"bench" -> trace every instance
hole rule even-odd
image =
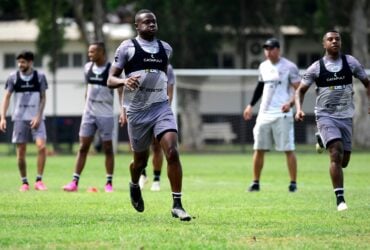
[[[226,143],[231,143],[232,140],[236,138],[236,134],[233,132],[232,128],[231,123],[227,122],[219,122],[215,123],[203,123],[202,126],[202,137],[203,141],[206,140],[222,140]]]

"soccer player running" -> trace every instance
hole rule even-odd
[[[112,89],[107,86],[107,81],[111,64],[107,61],[105,47],[104,43],[98,42],[90,44],[88,51],[88,56],[90,60],[85,66],[84,70],[87,87],[85,107],[83,113],[79,134],[80,144],[75,164],[75,168],[72,181],[63,187],[63,191],[74,192],[78,191],[78,186],[81,174],[84,168],[91,143],[93,142],[95,133],[98,131],[103,143],[103,149],[105,156],[106,182],[105,187],[105,192],[113,192],[112,180],[114,171],[114,155],[112,141],[114,124],[113,109],[114,94]]]
[[[171,46],[167,43],[156,38],[156,33],[158,29],[156,17],[152,11],[143,9],[137,12],[135,16],[135,25],[138,35],[135,39],[123,41],[117,49],[115,56],[115,60],[111,68],[108,82],[109,86],[114,87],[124,86],[124,107],[127,113],[128,125],[128,132],[133,153],[133,160],[130,165],[131,181],[129,185],[130,191],[131,202],[134,208],[139,212],[144,212],[144,203],[138,182],[141,174],[147,165],[149,155],[149,151],[153,136],[158,140],[164,152],[168,165],[168,175],[171,187],[173,200],[172,216],[184,221],[188,221],[192,218],[184,209],[181,202],[182,180],[182,167],[180,161],[178,149],[178,144],[177,125],[172,111],[168,101],[167,90],[167,77],[166,72],[172,50]],[[124,70],[125,78],[119,77]]]
[[[10,102],[11,96],[14,92],[14,108],[12,116],[13,128],[12,143],[16,144],[17,159],[22,183],[20,191],[24,192],[29,190],[29,183],[27,178],[26,153],[28,139],[30,131],[37,147],[37,175],[34,187],[36,190],[43,191],[47,189],[42,180],[46,159],[46,130],[44,120],[44,111],[46,100],[46,90],[48,86],[46,78],[44,74],[38,71],[33,68],[34,54],[30,51],[23,51],[16,57],[17,61],[18,70],[10,75],[6,82],[5,87],[6,91],[3,99],[1,112],[0,129],[2,132],[6,132],[7,126],[6,115]]]
[[[347,209],[344,194],[343,168],[347,167],[350,159],[352,144],[352,118],[354,114],[353,87],[353,76],[357,78],[364,84],[367,89],[367,94],[370,101],[370,93],[369,80],[363,67],[356,58],[350,55],[341,54],[341,37],[339,32],[333,30],[326,33],[323,37],[323,46],[325,50],[325,54],[323,58],[315,62],[308,68],[296,93],[296,113],[295,117],[297,121],[303,121],[305,116],[302,106],[305,94],[311,85],[315,82],[317,95],[315,109],[316,123],[324,145],[329,152],[330,162],[330,174],[336,198],[337,210],[342,211]]]
[[[254,139],[253,170],[253,181],[247,191],[254,192],[260,190],[260,178],[264,162],[264,158],[265,152],[270,150],[274,140],[276,150],[285,152],[290,179],[290,183],[287,190],[294,193],[297,189],[296,177],[297,179],[297,160],[294,152],[295,148],[294,139],[294,122],[292,108],[294,101],[294,91],[298,86],[301,79],[299,75],[299,71],[296,65],[292,62],[285,58],[280,56],[280,45],[278,40],[274,38],[270,38],[263,45],[266,60],[259,65],[259,80],[250,103],[245,109],[243,115],[245,120],[250,120],[252,117],[252,108],[262,96],[262,99],[255,126],[253,130]]]
[[[150,190],[153,191],[160,191],[160,181],[161,171],[163,163],[163,152],[160,143],[154,137],[153,140],[151,147],[153,153],[152,157],[153,175],[153,181]],[[172,65],[170,63],[167,68],[167,76],[168,80],[167,85],[167,92],[169,104],[171,105],[173,99],[174,85],[176,81]],[[145,169],[144,169],[140,177],[139,182],[140,188],[143,189],[145,184],[147,181],[147,177]]]

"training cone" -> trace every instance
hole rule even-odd
[[[99,191],[98,190],[96,187],[88,187],[87,192],[91,193],[95,193]]]

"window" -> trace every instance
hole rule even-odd
[[[83,65],[83,54],[79,53],[73,53],[72,56],[72,67],[82,67]]]
[[[312,63],[321,58],[321,54],[319,53],[315,53],[316,52],[312,53],[298,53],[297,58],[297,66],[302,69],[306,68],[312,64]]]
[[[58,66],[62,68],[70,67],[69,66],[69,54],[65,53],[61,53],[60,55],[59,53],[58,60]]]
[[[225,68],[234,68],[235,64],[234,66],[234,58],[233,54],[229,53],[225,53],[224,55],[223,53],[222,63],[222,67]]]
[[[297,64],[298,68],[307,68],[308,62],[307,58],[307,54],[305,53],[298,53],[297,58]]]
[[[37,55],[34,55],[34,67],[41,68],[42,66],[42,57]]]
[[[15,68],[16,66],[16,57],[15,53],[8,53],[4,54],[4,69],[6,69]]]

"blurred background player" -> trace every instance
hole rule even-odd
[[[113,192],[112,180],[114,169],[114,156],[112,140],[113,135],[114,121],[113,112],[114,94],[113,90],[107,87],[107,81],[111,64],[106,60],[105,43],[96,42],[91,44],[88,49],[88,56],[90,60],[84,67],[85,77],[87,85],[86,98],[85,106],[81,122],[79,134],[80,140],[80,144],[78,152],[72,181],[63,187],[63,191],[74,192],[78,191],[78,186],[81,174],[84,168],[89,150],[94,138],[96,132],[98,132],[102,142],[102,146],[105,156],[106,181],[105,188],[105,192]]]
[[[151,147],[153,153],[152,157],[153,173],[153,180],[150,191],[160,191],[160,181],[161,171],[163,163],[163,152],[161,147],[157,139],[153,138],[153,141]],[[174,88],[174,84],[176,83],[176,79],[174,73],[173,68],[171,64],[169,64],[167,68],[167,76],[168,80],[167,85],[167,94],[169,99],[168,100],[170,105],[172,104]],[[139,182],[140,188],[143,189],[145,184],[149,181],[146,174],[146,170],[144,169],[140,177]]]
[[[304,121],[305,114],[302,109],[302,104],[304,99],[304,95],[312,84],[316,83],[316,93],[317,95],[315,108],[316,124],[324,146],[329,153],[330,161],[330,174],[335,196],[336,196],[337,210],[342,211],[348,208],[344,198],[344,180],[342,168],[346,168],[350,160],[352,145],[352,120],[355,108],[353,97],[354,92],[353,85],[353,76],[359,79],[367,89],[367,96],[370,101],[370,86],[368,77],[363,67],[356,58],[350,55],[341,54],[341,37],[339,32],[333,30],[325,33],[322,43],[325,50],[325,54],[323,58],[315,62],[308,68],[296,93],[296,113],[295,117],[297,121]]]
[[[5,133],[7,128],[6,115],[10,102],[11,96],[14,92],[14,108],[12,116],[13,125],[13,130],[12,143],[16,143],[17,158],[22,184],[20,191],[24,192],[29,190],[29,184],[27,179],[26,154],[26,148],[30,131],[37,147],[37,173],[35,189],[42,191],[47,189],[42,180],[46,159],[46,130],[44,120],[44,110],[46,102],[46,90],[48,86],[46,78],[44,74],[33,69],[34,54],[29,51],[23,51],[16,57],[18,70],[10,75],[6,82],[5,87],[6,91],[3,99],[1,113],[0,130]]]
[[[292,62],[280,56],[280,45],[278,40],[274,38],[269,38],[263,45],[266,60],[259,65],[259,80],[250,103],[245,109],[243,115],[245,120],[250,120],[252,117],[252,108],[262,96],[262,99],[255,126],[253,130],[254,141],[253,168],[253,182],[247,190],[251,192],[260,190],[260,178],[264,162],[264,154],[271,149],[274,141],[276,150],[285,152],[288,169],[290,177],[290,183],[287,189],[291,192],[295,192],[297,188],[296,180],[297,176],[297,160],[294,152],[295,148],[294,137],[294,126],[293,113],[291,108],[294,104],[294,91],[298,86],[301,80],[297,66]]]
[[[191,216],[185,211],[182,205],[182,166],[180,160],[178,149],[178,145],[177,124],[174,115],[168,102],[167,89],[167,68],[172,51],[171,47],[167,42],[157,39],[156,36],[158,29],[156,16],[149,10],[139,10],[135,16],[135,26],[138,36],[133,39],[123,41],[116,51],[115,59],[110,72],[108,83],[111,87],[117,87],[124,86],[124,107],[127,113],[128,131],[131,147],[133,154],[133,160],[130,165],[131,182],[129,183],[131,204],[137,212],[143,212],[145,208],[141,190],[139,184],[140,175],[147,165],[149,157],[150,146],[154,136],[158,140],[164,152],[167,163],[167,172],[171,187],[173,202],[171,213],[173,217],[178,218],[182,221],[187,221],[191,220]],[[121,75],[124,70],[125,77],[121,79]]]

